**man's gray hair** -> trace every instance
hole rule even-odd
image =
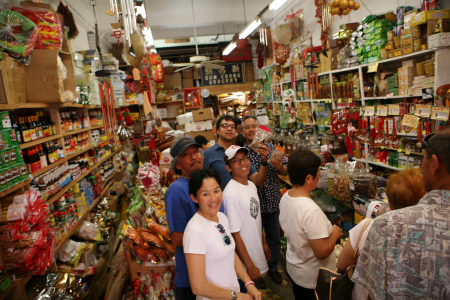
[[[181,176],[182,174],[181,170],[176,167],[176,165],[179,161],[178,156],[175,157],[174,156],[171,162],[170,169],[177,175]],[[190,135],[184,134],[186,135],[176,137],[172,142],[170,147],[170,151],[172,151],[172,150],[179,141],[187,137],[191,137],[192,138]],[[203,158],[203,151],[200,147],[199,149],[202,156]]]
[[[259,126],[259,121],[256,116],[252,115],[246,115],[242,120],[242,125],[244,128],[244,123],[246,120],[251,118],[255,120]]]

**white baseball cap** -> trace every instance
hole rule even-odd
[[[245,152],[247,154],[249,153],[249,149],[245,147],[240,147],[236,145],[231,145],[225,152],[225,158],[224,156],[225,161],[227,161],[233,159],[237,152],[241,150]]]

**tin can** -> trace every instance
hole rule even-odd
[[[1,111],[0,114],[0,129],[7,129],[12,128],[11,121],[9,115],[10,114],[6,111]]]
[[[16,151],[15,149],[11,149],[8,151],[10,163],[10,166],[14,166],[16,164],[17,158]]]
[[[9,166],[10,162],[9,154],[9,150],[0,150],[1,164],[3,168],[7,168]]]
[[[22,180],[23,181],[27,180],[29,177],[28,170],[25,164],[23,163],[19,165],[19,173]]]
[[[6,184],[5,171],[4,169],[0,169],[0,191],[3,191],[7,189]]]
[[[0,147],[4,149],[11,147],[11,142],[10,129],[4,129],[0,131]]]

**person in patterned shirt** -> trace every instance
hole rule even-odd
[[[374,220],[353,276],[352,280],[367,290],[369,294],[369,299],[450,299],[450,229],[449,225],[450,215],[450,126],[435,133],[430,134],[423,138],[422,143],[424,150],[422,165],[423,180],[425,189],[428,193],[421,198],[417,205],[389,212],[378,217]]]
[[[267,243],[271,251],[271,255],[268,263],[269,269],[269,275],[274,282],[278,284],[282,284],[282,279],[281,275],[278,271],[278,259],[281,246],[280,237],[279,214],[279,205],[281,198],[278,182],[278,174],[287,175],[286,160],[272,160],[268,166],[266,179],[263,186],[257,188],[261,206],[261,212],[262,224],[266,237]],[[257,118],[251,115],[248,115],[243,118],[243,134],[246,140],[245,146],[250,145],[255,138],[255,134],[259,126]],[[250,151],[248,155],[251,163],[258,171],[262,165],[262,160],[258,152],[248,146]],[[269,157],[271,157],[276,147],[270,143],[265,143],[269,150]]]

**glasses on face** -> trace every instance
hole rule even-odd
[[[223,226],[224,225],[218,224],[216,227],[218,230],[220,234],[221,232],[223,240],[225,245],[229,245],[231,244],[231,240],[229,236],[226,234],[225,229]]]
[[[442,165],[442,162],[438,152],[435,148],[431,146],[428,142],[435,134],[436,133],[430,133],[423,138],[422,143],[422,149],[428,148],[433,154],[435,154],[440,164],[441,163]]]
[[[227,128],[233,129],[237,128],[236,127],[234,124],[230,124],[224,123],[219,126],[225,129],[229,129]]]
[[[236,158],[232,160],[230,160],[230,163],[234,165],[235,164],[240,164],[241,162],[245,162],[249,161],[249,160],[248,156],[244,156],[244,157],[240,159],[238,158]]]

